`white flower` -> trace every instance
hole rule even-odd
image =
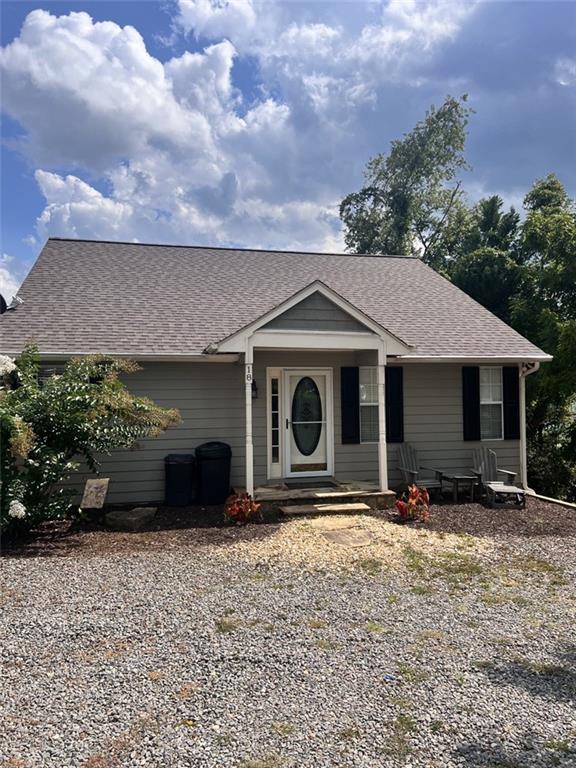
[[[5,355],[0,355],[0,377],[4,376],[10,373],[16,369],[16,366],[13,359]]]
[[[26,508],[21,502],[17,500],[13,500],[9,506],[8,515],[13,518],[23,519],[26,515]]]

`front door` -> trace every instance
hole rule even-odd
[[[333,474],[333,442],[332,373],[331,369],[284,370],[284,385],[285,401],[284,405],[285,425],[285,477],[297,477],[324,476]]]

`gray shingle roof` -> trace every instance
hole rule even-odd
[[[260,251],[55,239],[49,239],[19,293],[26,303],[0,317],[0,351],[16,353],[32,338],[44,353],[112,353],[134,355],[200,354],[208,344],[222,340],[278,305],[315,280],[320,280],[413,348],[410,354],[428,357],[522,357],[542,360],[544,353],[416,258],[356,256],[339,254]]]

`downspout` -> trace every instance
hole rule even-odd
[[[520,459],[521,481],[522,487],[530,493],[534,493],[533,489],[529,488],[527,474],[527,445],[526,422],[526,390],[525,388],[527,376],[538,371],[540,366],[539,362],[531,363],[519,363],[519,384],[520,390],[519,394],[520,404]]]

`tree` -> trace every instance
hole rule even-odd
[[[576,357],[576,217],[573,204],[557,177],[551,174],[544,179],[537,181],[525,198],[526,217],[521,232],[519,256],[522,267],[520,284],[511,302],[511,323],[519,332],[554,356],[553,361],[543,366],[537,376],[529,378],[527,384],[527,417],[531,444],[531,473],[535,487],[543,493],[576,500]]]
[[[0,358],[0,401],[0,469],[2,481],[0,504],[1,530],[18,527],[30,527],[48,519],[63,516],[69,512],[72,493],[62,485],[79,466],[78,459],[82,457],[94,473],[98,468],[98,453],[108,453],[114,449],[131,447],[138,439],[156,435],[179,421],[179,412],[159,407],[149,399],[132,395],[121,380],[120,375],[133,373],[140,368],[131,361],[100,356],[80,358],[70,361],[61,375],[52,375],[41,384],[39,380],[39,364],[36,348],[28,346],[16,364],[6,357]]]
[[[417,254],[433,266],[441,266],[443,259],[443,234],[448,229],[451,218],[459,213],[462,203],[461,181],[457,177],[460,172],[468,167],[463,155],[466,136],[466,128],[471,111],[467,104],[467,97],[455,98],[449,96],[439,108],[432,107],[421,122],[400,140],[392,141],[389,155],[380,154],[370,160],[365,171],[366,186],[358,192],[349,195],[341,202],[340,215],[345,227],[345,240],[349,250],[359,253]]]
[[[507,252],[490,247],[482,247],[470,253],[466,253],[456,260],[451,270],[451,279],[456,285],[489,310],[506,322],[510,323],[510,300],[516,289],[520,278],[520,268]]]
[[[481,248],[491,248],[500,251],[515,251],[520,217],[512,207],[507,213],[502,213],[503,201],[497,194],[480,200],[472,209],[470,219],[469,231],[464,233],[464,248],[468,253]]]

